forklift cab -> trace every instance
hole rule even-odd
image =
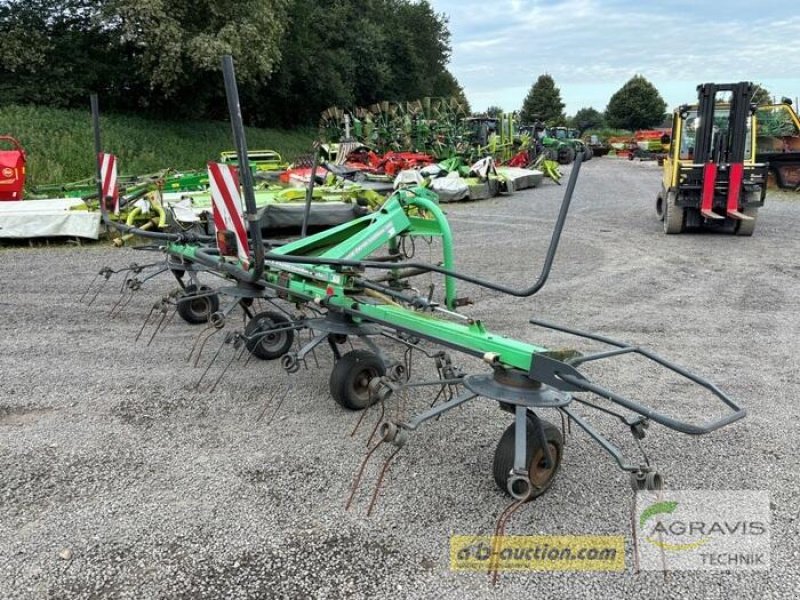
[[[694,157],[694,153],[698,128],[700,127],[700,119],[696,106],[686,110],[686,116],[681,118],[679,135],[680,145],[677,160],[691,163]],[[728,117],[731,106],[724,104],[716,104],[714,113],[712,131],[712,146],[718,146],[720,142],[720,136],[726,137],[730,135],[729,121]],[[752,141],[752,119],[748,119],[746,128],[744,150],[744,162],[750,162],[753,155],[754,147]]]

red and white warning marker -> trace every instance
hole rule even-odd
[[[99,153],[98,160],[100,164],[100,169],[102,189],[102,195],[101,202],[105,203],[109,197],[113,199],[114,205],[114,214],[119,215],[119,190],[117,182],[117,159],[113,154],[103,153]]]
[[[249,268],[250,251],[243,213],[243,207],[239,183],[238,172],[235,166],[217,163],[209,162],[208,167],[214,224],[217,232],[217,244],[222,256],[230,255],[232,248],[226,248],[226,233],[231,231],[234,235],[236,242],[236,254],[243,263],[245,269]]]

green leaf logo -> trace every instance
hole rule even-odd
[[[639,521],[640,527],[652,517],[659,514],[669,514],[675,511],[676,507],[678,506],[678,502],[674,501],[663,501],[654,503],[649,506],[641,513]]]

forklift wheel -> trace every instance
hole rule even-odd
[[[659,193],[656,200],[656,214],[659,221],[664,221],[664,201],[663,194]]]
[[[752,220],[743,220],[737,221],[734,231],[737,236],[752,236],[754,232],[757,220],[758,212],[758,207],[748,207],[743,210],[743,214],[752,218]]]
[[[559,469],[563,454],[563,438],[561,432],[554,424],[542,419],[544,434],[553,463],[550,467],[545,466],[545,457],[544,450],[539,445],[533,422],[529,420],[526,430],[527,437],[526,446],[526,463],[528,467],[528,474],[532,487],[529,499],[533,499],[543,494],[549,488]],[[515,422],[505,430],[499,441],[494,455],[493,470],[495,482],[502,491],[509,495],[508,480],[514,466]]]
[[[684,232],[684,208],[676,205],[676,194],[673,192],[668,192],[664,202],[664,210],[663,229],[666,234],[678,234]]]
[[[272,311],[264,311],[253,316],[245,327],[245,336],[249,338],[258,337],[252,340],[248,339],[246,346],[253,356],[263,360],[273,360],[279,358],[288,352],[294,341],[294,333],[291,329],[270,334],[270,330],[282,328],[291,324],[288,318],[280,313]]]
[[[343,355],[335,364],[330,377],[330,392],[335,401],[342,406],[350,410],[360,410],[369,407],[374,401],[369,390],[369,383],[373,378],[385,375],[386,368],[382,360],[377,354],[363,350],[353,350]]]
[[[189,285],[184,288],[183,296],[177,300],[177,311],[183,320],[190,324],[198,324],[207,323],[211,315],[219,309],[219,298],[217,294],[210,295],[191,299],[185,297],[209,292],[213,288],[203,285],[198,288],[194,285]]]

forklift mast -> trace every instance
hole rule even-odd
[[[726,163],[730,164],[743,163],[745,157],[747,130],[747,121],[751,112],[751,101],[755,90],[752,82],[741,82],[733,84],[720,84],[706,83],[698,86],[698,107],[699,127],[697,133],[694,156],[695,163],[704,163],[711,161],[718,165]],[[722,92],[731,92],[728,125],[727,131],[714,132],[714,115],[717,102],[717,95]]]

